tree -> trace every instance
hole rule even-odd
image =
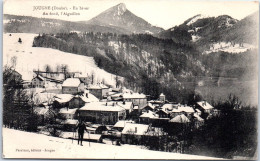
[[[36,131],[37,129],[37,123],[34,121],[35,117],[34,112],[32,106],[32,104],[30,104],[30,99],[27,92],[23,89],[21,76],[18,72],[14,71],[11,67],[6,66],[4,67],[3,76],[3,82],[4,86],[3,87],[3,124],[8,127],[27,130],[30,131]]]
[[[11,59],[11,67],[15,69],[17,64],[17,57],[16,56],[12,56]]]
[[[61,66],[61,70],[63,74],[64,72],[65,78],[66,80],[69,70],[69,68],[67,64],[62,64]]]
[[[45,72],[48,73],[52,72],[52,69],[50,65],[48,64],[46,64],[45,67]]]
[[[91,84],[94,84],[95,75],[96,75],[94,71],[92,71],[91,74]]]

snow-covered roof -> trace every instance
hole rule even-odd
[[[165,104],[161,107],[164,111],[168,111],[169,109],[169,111],[173,110],[173,104]]]
[[[195,112],[193,108],[189,106],[180,106],[179,105],[178,110],[182,112],[182,111],[185,112],[190,113],[194,113]]]
[[[213,109],[214,107],[209,104],[209,103],[205,101],[201,101],[196,103],[201,107],[206,110]]]
[[[78,123],[78,120],[72,119],[68,119],[64,121],[64,124],[75,125],[79,124]]]
[[[160,95],[161,96],[165,96],[162,92]]]
[[[116,93],[111,95],[112,98],[116,97],[120,97],[124,94],[120,93]]]
[[[78,87],[80,85],[80,81],[79,78],[69,78],[65,80],[62,85],[64,87]]]
[[[163,101],[157,100],[151,100],[147,102],[154,104],[159,104],[163,103]]]
[[[70,101],[73,97],[73,95],[69,94],[57,94],[54,98],[54,100],[59,102],[60,103],[65,103]]]
[[[85,106],[84,106],[78,110],[96,111],[115,111],[113,112],[122,111],[126,110],[122,107],[118,105],[114,102],[113,103],[111,102],[89,102],[91,103],[86,103]]]
[[[173,108],[171,112],[176,113],[182,112],[177,108]]]
[[[145,106],[144,107],[144,108],[147,107],[147,106],[153,108],[151,109],[155,109],[155,106],[150,103],[149,103]]]
[[[61,108],[59,112],[59,113],[64,114],[75,114],[77,110],[77,108],[73,109],[63,108]]]
[[[97,102],[100,100],[93,95],[94,94],[88,93],[88,97],[85,96],[87,95],[81,96],[79,97],[86,103],[93,102]]]
[[[108,89],[108,87],[106,85],[102,84],[92,84],[88,86],[88,89]]]
[[[132,102],[128,102],[122,103],[124,102],[118,102],[118,105],[122,107],[127,110],[130,110],[133,104]]]
[[[197,118],[199,122],[200,121],[204,121],[204,119],[203,119],[196,113],[195,112],[193,116]]]
[[[125,127],[125,124],[128,123],[134,123],[134,121],[126,120],[121,120],[117,122],[113,127],[121,127],[121,128]]]
[[[182,123],[187,123],[191,121],[183,114],[182,114],[180,115],[179,115],[171,119],[169,122],[173,122]]]
[[[144,118],[158,118],[158,115],[151,111],[147,111],[149,112],[145,112],[139,117]]]
[[[196,112],[200,113],[202,112],[198,109],[194,109],[196,110]]]
[[[48,108],[40,107],[35,107],[34,109],[34,113],[35,112],[39,115],[43,115],[47,113],[49,109]]]
[[[109,89],[109,87],[107,87],[107,86],[103,84],[99,84],[99,86],[103,89]]]
[[[160,109],[160,110],[155,113],[157,113],[162,112],[166,114],[170,113],[168,111],[164,109]]]
[[[130,134],[139,135],[143,135],[148,131],[149,125],[141,124],[130,123],[126,123],[124,128],[122,132],[122,134]]]
[[[42,75],[37,75],[32,79],[38,78],[43,81],[45,80],[44,77],[40,76]]]
[[[122,95],[124,99],[133,99],[138,98],[136,99],[146,98],[146,95],[145,95],[141,93],[142,94],[136,93],[125,93]]]

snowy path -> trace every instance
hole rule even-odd
[[[97,143],[90,143],[90,147],[88,142],[83,143],[84,146],[78,146],[76,141],[72,141],[72,140],[53,137],[48,136],[40,134],[33,133],[21,131],[5,128],[2,129],[3,141],[3,156],[6,158],[53,158],[60,159],[58,158],[77,159],[81,159],[85,158],[92,159],[151,159],[218,159],[209,157],[192,155],[173,153],[153,151],[141,149],[134,146],[127,145],[125,146],[119,146],[109,145]]]

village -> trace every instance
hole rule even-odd
[[[64,72],[42,72],[44,71],[34,71],[34,78],[30,81],[24,81],[23,85],[25,89],[33,98],[33,111],[37,114],[38,129],[39,133],[68,139],[77,139],[77,135],[75,129],[80,120],[85,122],[88,133],[84,135],[84,141],[97,142],[116,145],[125,144],[143,145],[147,146],[151,149],[155,149],[165,151],[178,152],[182,153],[185,146],[189,141],[189,137],[193,129],[197,129],[203,125],[205,120],[214,117],[220,116],[220,111],[216,109],[206,101],[200,101],[192,105],[183,104],[167,101],[166,97],[162,92],[157,100],[150,100],[149,96],[142,93],[135,92],[122,86],[114,88],[101,82],[93,83],[93,77],[87,74],[83,74],[79,72],[73,72],[65,74]],[[17,71],[15,76],[20,76]],[[158,141],[161,145],[156,145]]]

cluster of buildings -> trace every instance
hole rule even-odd
[[[36,95],[41,101],[35,110],[40,116],[42,124],[44,124],[44,119],[56,112],[50,112],[50,110],[58,111],[59,116],[63,118],[65,126],[75,127],[79,119],[89,123],[88,128],[93,135],[97,132],[95,130],[100,126],[105,127],[103,130],[105,135],[113,135],[116,131],[116,136],[120,137],[124,142],[131,143],[129,135],[139,138],[144,135],[150,135],[155,133],[165,131],[165,126],[174,128],[180,125],[192,125],[193,128],[197,128],[204,124],[204,120],[219,115],[220,111],[216,110],[207,101],[201,101],[191,106],[168,102],[165,95],[161,94],[157,100],[148,100],[145,94],[134,92],[125,88],[112,88],[102,83],[92,84],[91,85],[89,77],[85,77],[78,75],[71,78],[67,78],[62,82],[54,82],[61,85],[60,90],[47,97],[48,93],[46,90]],[[45,77],[37,74],[32,81],[32,87],[43,87],[49,80]],[[73,128],[68,129],[73,130]]]

